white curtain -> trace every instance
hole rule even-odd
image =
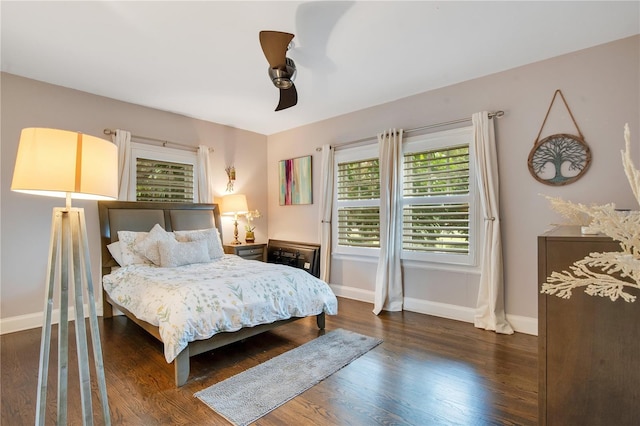
[[[402,240],[402,187],[401,183],[402,169],[402,140],[403,130],[392,129],[378,135],[380,171],[380,255],[377,268],[373,311],[377,316],[382,310],[393,311],[401,311],[403,307],[403,287],[400,257]]]
[[[131,191],[131,186],[133,182],[130,175],[131,147],[131,133],[125,130],[117,129],[112,137],[113,143],[117,146],[118,154],[118,200],[125,201],[135,201],[135,198],[130,199],[129,194],[136,191]]]
[[[322,146],[321,182],[320,180],[321,188],[320,213],[321,214],[320,231],[321,252],[320,259],[320,278],[324,281],[328,283],[330,278],[331,252],[332,244],[331,238],[332,228],[331,224],[332,216],[334,181],[333,170],[334,172],[334,148],[327,144]]]
[[[213,190],[212,173],[210,161],[210,148],[204,145],[199,145],[197,151],[198,173],[198,203],[213,203]]]
[[[513,330],[511,326],[507,321],[504,309],[504,292],[502,246],[500,228],[499,203],[499,186],[497,156],[493,121],[489,120],[488,112],[473,113],[472,119],[474,132],[475,165],[478,178],[478,189],[481,202],[482,215],[484,222],[484,238],[482,251],[480,284],[474,321],[475,326],[487,330],[493,330],[499,333],[512,334]]]

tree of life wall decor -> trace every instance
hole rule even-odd
[[[585,174],[591,162],[591,153],[561,91],[558,88],[555,92],[533,148],[528,157],[528,163],[529,171],[535,179],[544,184],[556,186],[564,185],[574,182]],[[540,136],[556,96],[559,93],[580,136],[564,133],[552,135],[540,140]]]

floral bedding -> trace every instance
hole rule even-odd
[[[192,264],[173,268],[166,268],[145,264],[135,264],[122,267],[103,277],[103,288],[115,302],[132,313],[138,318],[158,327],[164,346],[165,359],[170,363],[191,341],[207,339],[220,332],[232,332],[244,327],[250,327],[293,317],[304,317],[323,313],[337,315],[337,299],[328,285],[305,271],[282,265],[246,260],[234,255],[226,255],[207,263]]]

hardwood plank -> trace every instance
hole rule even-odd
[[[476,329],[470,324],[410,312],[371,314],[371,304],[340,298],[338,316],[326,316],[326,333],[339,327],[384,339],[382,344],[320,383],[257,421],[258,426],[291,424],[356,425],[395,424],[399,425],[464,424],[535,425],[537,420],[537,337],[520,334],[506,336]],[[220,349],[191,358],[191,376],[185,387],[175,388],[172,366],[166,363],[160,343],[125,317],[100,319],[108,393],[113,425],[224,425],[229,423],[194,397],[193,393],[312,340],[323,332],[317,329],[316,318],[307,318]],[[0,336],[0,378],[2,406],[0,425],[33,425],[35,414],[40,328]],[[76,365],[74,335],[70,339],[69,424],[81,424],[78,377],[72,366]],[[54,424],[56,368],[50,368],[47,424]],[[93,386],[94,407],[99,407],[97,387]],[[94,414],[95,424],[102,424],[99,411]]]

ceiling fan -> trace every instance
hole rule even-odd
[[[268,73],[274,85],[279,89],[280,95],[280,99],[275,111],[279,111],[296,105],[298,100],[296,88],[293,83],[296,73],[296,67],[293,60],[286,57],[286,53],[294,35],[289,33],[274,31],[261,31],[259,34],[260,43],[265,56],[269,65]]]

